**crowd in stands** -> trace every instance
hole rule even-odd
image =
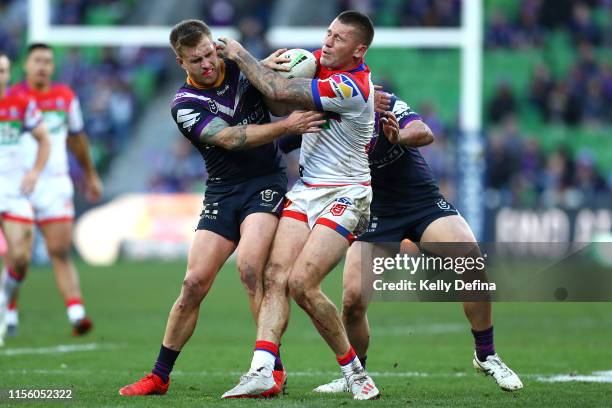
[[[56,0],[51,2],[51,20],[54,24],[65,25],[88,24],[118,24],[125,23],[129,16],[137,0]]]
[[[529,89],[514,89],[508,81],[500,80],[485,109],[488,128],[486,135],[487,187],[492,201],[505,205],[565,205],[608,204],[611,198],[612,177],[602,173],[595,164],[595,152],[586,148],[575,150],[561,144],[551,153],[545,153],[537,136],[522,135],[516,121],[522,112],[535,110],[544,122],[572,126],[609,127],[612,122],[612,64],[599,56],[598,50],[612,46],[612,26],[604,24],[601,16],[612,16],[612,0],[571,1],[567,0],[522,0],[513,14],[487,4],[489,19],[484,31],[487,49],[545,49],[549,35],[558,29],[567,34],[576,57],[567,71],[557,69],[544,59],[534,65]],[[147,67],[149,77],[159,83],[166,75],[167,49],[111,48],[100,50],[93,56],[88,51],[76,48],[63,50],[58,66],[57,80],[73,85],[82,102],[87,130],[92,141],[95,159],[102,170],[125,145],[147,97],[134,84],[141,67]],[[336,10],[357,9],[370,14],[377,26],[459,26],[461,13],[461,0],[384,0],[361,0],[337,0]],[[264,35],[270,25],[273,5],[282,0],[214,0],[201,3],[201,17],[214,26],[238,25],[243,43],[257,58],[263,58],[271,51]],[[182,138],[178,138],[170,153],[159,156],[158,170],[150,181],[149,190],[159,192],[202,191],[205,177],[203,163],[198,153]],[[422,101],[416,108],[436,134],[436,142],[422,150],[446,194],[454,201],[459,193],[455,190],[457,126],[440,120],[433,95],[430,101]],[[121,23],[127,21],[133,0],[54,0],[52,4],[53,23],[57,24],[104,23]],[[26,2],[15,0],[0,0],[0,48],[20,64],[23,58],[26,27]],[[290,180],[296,180],[296,157],[295,153],[287,158]]]
[[[490,189],[488,202],[510,206],[526,206],[530,207],[545,206],[560,206],[572,208],[583,206],[608,206],[612,199],[612,174],[607,177],[597,168],[594,151],[586,147],[580,148],[573,152],[569,147],[563,144],[556,147],[552,152],[545,154],[537,138],[529,135],[522,135],[513,116],[509,116],[501,124],[490,129],[487,136],[487,150],[486,154],[487,166],[486,186]]]

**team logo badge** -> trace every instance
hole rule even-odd
[[[337,203],[336,203],[331,207],[330,211],[332,215],[336,216],[340,216],[344,213],[348,206],[347,204]]]
[[[445,211],[452,211],[452,208],[448,202],[447,202],[443,199],[438,199],[440,200],[436,201],[436,205],[442,210]]]
[[[209,108],[211,112],[211,113],[216,114],[218,111],[219,110],[217,105],[215,101],[211,99],[209,99],[208,102]]]
[[[274,198],[275,195],[279,193],[271,189],[267,189],[260,192],[260,193],[262,201],[269,202],[271,202]]]

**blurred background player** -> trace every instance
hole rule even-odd
[[[165,394],[170,384],[170,375],[178,355],[193,333],[198,318],[201,303],[209,291],[219,270],[234,251],[238,251],[237,264],[241,280],[246,289],[253,318],[257,321],[262,295],[262,273],[283,206],[287,181],[283,162],[274,139],[287,134],[321,131],[318,126],[323,124],[322,115],[316,112],[295,112],[285,119],[271,124],[269,112],[259,91],[247,81],[234,62],[224,60],[218,55],[209,27],[201,20],[186,20],[176,25],[170,35],[170,43],[176,55],[176,62],[187,74],[186,82],[175,94],[172,104],[172,115],[180,131],[196,148],[204,158],[208,175],[204,207],[189,254],[187,270],[180,294],[170,311],[160,351],[152,372],[136,382],[120,389],[119,394],[125,396]],[[279,377],[277,386],[279,391],[284,382],[284,369],[276,366]]]
[[[6,313],[9,299],[13,298],[19,282],[24,277],[29,265],[32,250],[34,214],[28,197],[32,192],[48,159],[50,151],[50,144],[41,114],[34,100],[23,95],[7,95],[7,89],[10,76],[10,62],[8,57],[0,51],[0,227],[6,240],[7,248],[5,259],[5,273],[0,276],[0,345],[3,345],[6,328]],[[21,143],[24,132],[30,132],[36,144],[34,163],[30,169],[23,168],[25,153]]]
[[[223,398],[261,397],[276,394],[273,367],[279,352],[280,338],[288,323],[290,295],[307,314],[334,353],[355,400],[377,399],[380,394],[373,381],[360,364],[349,341],[335,306],[321,290],[320,284],[344,255],[351,241],[367,223],[372,196],[366,148],[371,138],[374,125],[374,88],[370,81],[370,71],[363,59],[374,36],[374,28],[369,18],[360,12],[348,11],[338,15],[328,27],[321,50],[316,52],[318,67],[316,79],[286,79],[277,73],[259,64],[238,42],[223,38],[219,46],[224,56],[235,61],[250,81],[269,99],[327,113],[328,125],[320,134],[306,134],[300,158],[300,179],[287,195],[287,201],[264,273],[265,289],[258,324],[257,340],[250,369],[235,387],[224,394]]]
[[[73,328],[73,335],[78,336],[87,333],[92,327],[92,323],[86,314],[77,271],[71,258],[72,235],[74,212],[73,197],[74,191],[73,184],[69,174],[68,155],[67,148],[74,156],[85,173],[85,194],[87,199],[94,202],[101,198],[102,184],[92,161],[88,139],[83,129],[83,120],[79,100],[68,85],[51,82],[55,67],[53,50],[48,44],[36,43],[29,46],[25,63],[25,80],[11,88],[10,94],[25,95],[34,98],[43,114],[44,120],[49,132],[51,144],[51,154],[38,184],[29,198],[34,210],[34,219],[44,238],[54,271],[58,288],[65,301],[69,321]],[[24,142],[29,154],[24,163],[28,165],[33,158],[34,144],[27,137]],[[16,298],[13,298],[9,318],[12,325],[17,325],[17,312],[14,307]]]
[[[445,245],[434,246],[431,250],[438,251],[462,249],[475,251],[464,256],[476,257],[481,256],[474,236],[467,222],[440,192],[434,175],[418,148],[433,143],[434,136],[431,130],[408,104],[392,95],[390,111],[382,114],[376,127],[375,144],[369,155],[374,196],[371,207],[372,214],[368,229],[348,250],[343,272],[343,301],[342,318],[350,340],[361,362],[365,367],[370,337],[370,330],[366,314],[370,293],[365,293],[364,288],[372,286],[363,283],[363,279],[371,276],[362,263],[362,259],[368,259],[376,244],[396,244],[398,249],[401,242],[406,239],[416,243],[456,243],[456,248]],[[495,352],[493,335],[492,308],[490,301],[465,301],[462,307],[470,323],[475,343],[473,362],[475,368],[491,376],[504,391],[513,391],[523,387],[521,380],[500,358]],[[315,392],[331,393],[348,391],[346,381],[341,378],[315,388]],[[441,256],[452,254],[436,253]]]

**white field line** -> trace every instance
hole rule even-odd
[[[0,356],[9,356],[68,353],[119,348],[118,344],[108,344],[89,343],[85,344],[58,345],[50,347],[30,348],[21,348],[0,350]],[[565,374],[553,375],[531,374],[521,374],[522,377],[531,378],[541,382],[579,382],[612,383],[612,370],[591,372],[591,375],[572,375]],[[465,372],[449,373],[403,372],[369,372],[374,377],[404,378],[409,377],[435,377],[452,378],[468,376]],[[21,374],[56,375],[77,374],[82,375],[93,374],[95,371],[85,370],[71,370],[66,367],[58,369],[14,369],[4,370],[4,374]],[[220,372],[194,371],[190,372],[177,370],[172,375],[181,376],[221,377],[232,376],[241,376],[243,372],[232,371],[226,372]],[[332,378],[339,376],[339,372],[331,371],[290,371],[290,376],[299,377],[320,377],[324,376]],[[114,371],[107,374],[119,374]],[[102,373],[99,369],[95,373]]]
[[[119,347],[115,344],[108,344],[100,345],[97,343],[87,343],[85,344],[76,344],[60,345],[48,347],[30,348],[11,348],[0,350],[0,356],[36,355],[37,354],[50,354],[67,353],[87,351],[94,351],[102,349],[111,349]]]
[[[612,370],[608,371],[600,371],[594,372],[590,375],[567,375],[519,374],[523,378],[527,378],[542,382],[552,383],[557,382],[581,382],[604,383],[612,383]],[[124,372],[104,370],[74,370],[66,368],[59,369],[13,369],[3,370],[3,373],[8,376],[13,375],[32,375],[55,376],[73,375],[86,376],[96,374],[109,375],[116,376],[125,374]],[[379,378],[383,377],[390,378],[457,378],[466,377],[470,374],[465,372],[449,373],[405,372],[370,372],[373,378]],[[177,370],[172,373],[173,376],[184,377],[238,377],[245,372],[231,371],[224,372],[218,371],[211,372],[205,371],[185,371]],[[291,377],[299,377],[308,378],[321,377],[336,378],[340,376],[339,372],[333,371],[289,371],[288,375]],[[474,375],[478,375],[475,371]]]
[[[537,380],[543,382],[583,382],[606,383],[612,383],[612,370],[610,371],[598,371],[594,372],[590,375],[565,375],[543,376],[537,377]]]

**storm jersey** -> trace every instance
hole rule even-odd
[[[239,183],[255,177],[284,171],[284,165],[275,142],[249,149],[233,151],[205,143],[201,140],[202,131],[216,118],[221,119],[229,126],[236,126],[252,124],[264,124],[270,122],[269,112],[260,93],[245,77],[234,62],[222,61],[220,77],[217,84],[210,88],[202,89],[186,83],[179,89],[174,98],[171,107],[172,116],[180,131],[197,149],[204,159],[208,176],[207,185],[223,185]]]
[[[375,137],[372,150],[369,155],[374,196],[371,206],[372,212],[377,215],[393,214],[414,208],[442,197],[431,169],[417,148],[409,147],[399,144],[391,144],[383,133],[377,119]],[[413,120],[421,120],[420,116],[415,112],[403,101],[393,95],[391,101],[391,111],[395,114],[401,129]]]
[[[23,173],[23,164],[24,156],[21,144],[23,134],[35,128],[41,123],[42,119],[41,113],[38,109],[34,100],[24,95],[18,95],[12,94],[0,99],[0,177],[10,177]],[[3,181],[2,184],[9,185]]]
[[[77,134],[83,130],[83,119],[80,104],[76,96],[69,86],[61,84],[52,84],[49,90],[42,92],[29,87],[25,81],[10,88],[10,94],[21,94],[26,95],[34,99],[42,113],[49,137],[51,148],[49,159],[40,177],[64,175],[68,174],[68,156],[66,144],[66,140],[69,134]],[[36,156],[37,144],[32,136],[24,137],[22,145],[26,152],[26,159],[24,163],[27,169],[33,165]]]
[[[333,185],[370,184],[370,174],[367,156],[367,147],[371,141],[374,124],[374,90],[370,78],[370,69],[363,63],[350,71],[331,71],[320,65],[315,78],[311,84],[314,102],[318,110],[326,113],[327,121],[320,133],[310,133],[303,136],[300,159],[300,174],[303,182],[309,185]],[[319,63],[321,53],[319,49],[314,54]]]

